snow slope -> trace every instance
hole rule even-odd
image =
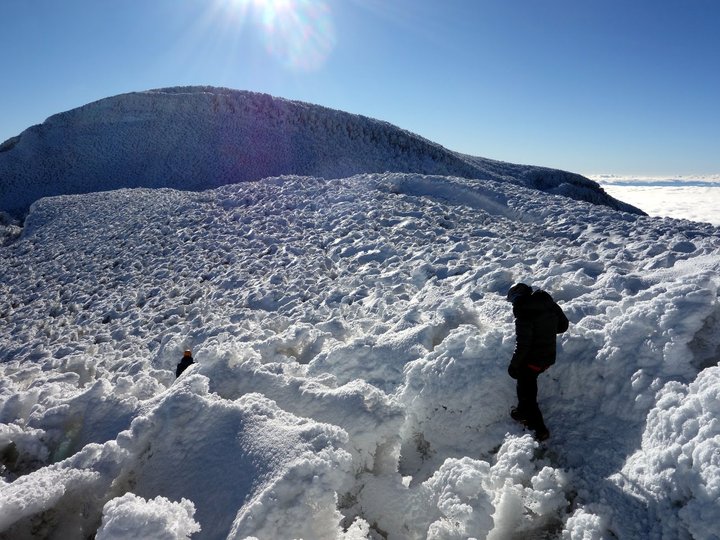
[[[331,180],[314,177],[283,177],[229,185],[197,193],[167,189],[133,189],[41,199],[33,204],[20,236],[8,227],[0,253],[0,460],[0,535],[4,538],[165,538],[354,539],[567,538],[716,538],[720,514],[720,301],[720,234],[708,224],[638,216],[500,181],[381,172]],[[508,416],[515,389],[505,370],[514,346],[513,317],[503,294],[519,279],[552,292],[572,322],[560,339],[558,363],[540,378],[540,403],[553,436],[541,447]],[[197,364],[175,381],[174,369],[185,347],[192,347]]]
[[[450,175],[471,178],[504,180],[636,213],[643,213],[608,196],[596,183],[576,174],[538,167],[516,165],[461,155],[387,123],[310,104],[281,99],[262,94],[209,87],[184,87],[133,93],[112,97],[57,115],[0,145],[0,210],[22,216],[32,202],[44,196],[90,192],[128,187],[167,187],[185,190],[197,190],[284,174],[306,175],[341,179],[358,173],[393,172]]]

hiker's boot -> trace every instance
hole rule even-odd
[[[546,440],[550,437],[550,433],[548,429],[545,427],[541,427],[543,428],[536,429],[535,432],[535,439],[540,442],[542,442]]]
[[[511,418],[522,425],[527,426],[528,424],[528,420],[521,410],[516,407],[512,407],[510,413]]]

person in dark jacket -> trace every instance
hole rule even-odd
[[[188,367],[194,363],[191,350],[187,349],[189,350],[185,350],[183,356],[181,360],[178,364],[176,370],[176,378],[178,378]]]
[[[515,320],[516,338],[515,350],[508,368],[509,375],[517,381],[517,389],[518,405],[511,410],[511,418],[522,423],[535,432],[536,439],[542,441],[550,436],[537,402],[537,377],[554,363],[556,358],[556,335],[568,329],[568,320],[563,311],[547,292],[533,289],[524,283],[517,283],[510,288],[506,299],[512,303]]]

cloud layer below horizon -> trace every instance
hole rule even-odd
[[[668,217],[710,223],[720,227],[720,179],[720,175],[704,177],[675,177],[669,178],[625,177],[605,175],[590,177],[599,182],[608,194],[622,201],[633,205],[655,217]]]

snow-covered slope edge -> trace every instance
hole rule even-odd
[[[139,189],[42,199],[34,204],[20,240],[0,249],[0,459],[0,535],[16,539],[47,536],[113,538],[113,531],[144,539],[169,529],[180,539],[201,527],[195,538],[521,538],[714,538],[713,525],[720,522],[720,427],[717,420],[720,385],[720,237],[713,226],[635,216],[499,182],[381,173],[334,181],[311,178],[285,178],[227,186],[202,193]],[[507,417],[515,389],[504,371],[513,349],[513,323],[503,292],[519,279],[553,292],[573,323],[561,338],[558,362],[540,381],[541,403],[553,436],[543,451]],[[173,371],[184,347],[192,347],[198,364],[175,382]]]
[[[360,173],[385,172],[405,172],[503,180],[635,213],[643,213],[608,196],[596,183],[576,174],[538,167],[522,166],[460,155],[385,122],[301,102],[291,101],[256,93],[209,87],[181,87],[126,94],[104,99],[55,116],[0,145],[0,210],[19,215],[35,200],[50,195],[93,192],[128,187],[169,187],[186,190],[201,190],[228,184],[287,174],[340,178]]]

